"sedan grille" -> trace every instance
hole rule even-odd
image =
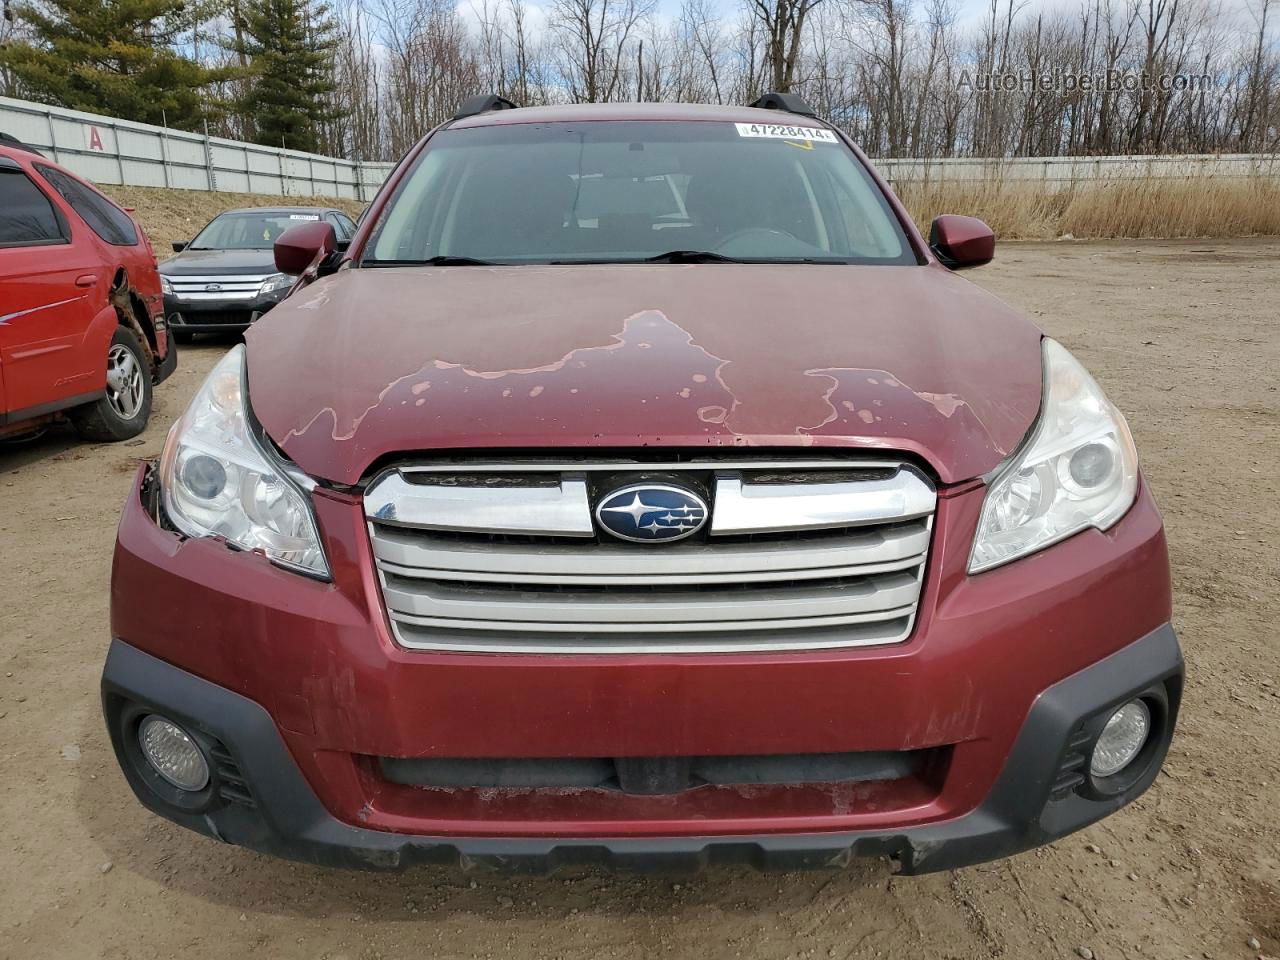
[[[260,286],[271,274],[256,274],[254,275],[225,275],[193,276],[171,275],[167,277],[173,288],[174,297],[178,300],[192,302],[242,300],[256,300]]]
[[[365,508],[386,608],[398,643],[413,649],[526,653],[678,653],[837,648],[901,642],[911,631],[921,590],[937,494],[929,480],[910,465],[837,460],[799,463],[690,461],[676,464],[608,463],[405,466],[380,476],[365,493]],[[613,490],[633,483],[676,484],[706,494],[712,520],[696,536],[674,543],[629,543],[612,538],[592,521],[592,507]]]

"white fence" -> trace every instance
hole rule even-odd
[[[928,160],[906,159],[882,159],[874,161],[878,170],[891,182],[953,182],[1006,181],[1039,182],[1053,190],[1083,182],[1103,182],[1132,179],[1183,179],[1191,177],[1280,177],[1280,154],[1196,154],[1192,155],[1154,155],[988,159],[984,158],[955,158]]]
[[[0,130],[36,148],[73,171],[97,183],[298,196],[333,196],[364,200],[370,199],[393,165],[357,162],[230,140],[0,97]]]
[[[359,162],[240,142],[0,97],[0,129],[39,149],[81,175],[98,183],[297,196],[334,196],[368,201],[394,166],[384,162]],[[874,162],[883,175],[893,183],[1010,180],[1041,183],[1051,190],[1076,183],[1145,178],[1280,176],[1280,156],[1270,155],[1203,155],[982,159],[882,159]]]

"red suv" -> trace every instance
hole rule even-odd
[[[144,430],[151,410],[152,387],[173,372],[177,359],[166,334],[161,287],[151,243],[131,215],[68,171],[7,136],[0,139],[0,438],[29,432],[65,415],[84,438],[100,441],[126,440]]]
[[[992,232],[971,218],[939,217],[927,243],[859,150],[792,96],[769,95],[750,108],[656,104],[514,108],[496,97],[471,101],[401,161],[346,250],[320,222],[291,229],[276,242],[276,267],[301,281],[210,373],[157,463],[140,470],[119,527],[112,586],[112,642],[103,677],[104,714],[122,769],[141,802],[161,815],[220,840],[315,863],[391,867],[426,861],[540,870],[575,862],[674,868],[733,861],[769,866],[840,865],[856,854],[889,855],[908,873],[955,867],[1041,845],[1117,810],[1153,783],[1174,729],[1184,668],[1172,627],[1166,540],[1124,419],[1074,357],[1014,310],[952,272],[992,258]]]

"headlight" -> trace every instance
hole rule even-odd
[[[287,289],[292,286],[296,278],[286,274],[278,273],[265,278],[259,287],[258,294],[259,297]]]
[[[174,293],[174,289],[171,280],[167,277],[162,275],[160,278],[160,283],[163,296],[164,295],[172,296]]]
[[[161,460],[160,479],[165,510],[176,528],[191,537],[219,536],[244,549],[260,551],[278,564],[325,577],[329,571],[317,535],[308,497],[252,436],[247,418],[243,345],[236,345],[212,370],[182,418],[171,428]]]
[[[985,570],[1043,548],[1091,526],[1105,531],[1131,507],[1137,491],[1137,455],[1126,421],[1076,359],[1059,344],[1047,337],[1043,342],[1045,388],[1042,413],[1030,439],[991,483],[982,509],[969,566],[970,574]]]

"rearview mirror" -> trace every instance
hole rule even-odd
[[[988,263],[993,259],[995,239],[993,231],[981,220],[968,216],[943,215],[934,220],[930,231],[929,244],[931,250],[942,264],[952,270],[978,266]]]
[[[172,248],[174,253],[181,253],[187,247],[187,243],[183,242],[172,242]]]
[[[275,264],[278,271],[295,276],[303,273],[314,263],[333,252],[336,245],[336,232],[330,223],[319,221],[301,224],[284,231],[276,240],[273,248]]]

